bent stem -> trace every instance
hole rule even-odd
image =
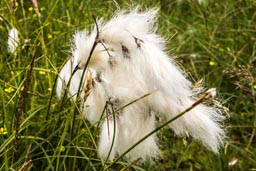
[[[185,110],[166,122],[162,124],[149,133],[144,136],[143,138],[138,141],[127,150],[121,155],[118,157],[104,169],[104,171],[108,170],[111,166],[123,157],[130,151],[142,142],[153,134],[169,124],[182,116],[200,104],[205,100],[208,99],[212,98],[214,95],[213,96],[213,91],[215,91],[215,89],[210,89],[204,93],[200,98]]]
[[[110,105],[112,111],[110,111],[114,114],[112,115],[113,117],[113,124],[114,122],[113,135],[111,145],[106,159],[104,163],[102,168],[104,169],[104,168],[106,164],[109,159],[110,156],[113,149],[114,143],[115,143],[114,140],[115,142],[116,132],[116,128],[117,130],[116,125],[116,117],[114,111],[113,105],[108,103],[107,103],[108,105],[106,106]],[[107,117],[106,119],[108,120],[108,116],[109,118],[108,113],[107,115],[106,113]]]
[[[81,78],[83,78],[80,81],[78,90],[77,94],[77,98],[79,96],[81,88],[82,88],[83,83],[83,79],[87,70],[89,63],[91,59],[93,53],[98,43],[99,35],[99,28],[96,20],[94,16],[92,16],[95,22],[96,27],[97,31],[97,32],[93,45],[91,49],[87,60],[84,68],[82,74]],[[74,110],[72,122],[71,133],[71,137],[73,137],[74,128],[76,116],[76,111]],[[79,68],[80,67],[76,66],[72,73],[72,74],[71,78]]]

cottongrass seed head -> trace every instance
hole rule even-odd
[[[59,96],[64,83],[71,79],[70,84],[68,88],[71,96],[76,97],[81,76],[80,72],[84,69],[86,69],[86,74],[92,72],[92,85],[90,91],[85,100],[84,93],[80,94],[82,101],[81,110],[85,117],[93,124],[100,123],[99,156],[105,159],[112,160],[116,157],[121,155],[132,146],[156,128],[156,116],[162,123],[175,117],[197,101],[198,92],[194,91],[191,82],[186,78],[186,74],[179,69],[175,62],[165,51],[165,40],[156,33],[156,22],[157,10],[152,9],[145,12],[139,12],[137,7],[134,11],[119,11],[107,22],[100,20],[96,22],[95,27],[90,33],[85,30],[75,33],[73,42],[72,53],[72,57],[64,66],[59,75],[62,81],[58,81],[57,92]],[[221,124],[222,124],[225,118],[217,107],[208,105],[201,103],[185,114],[169,124],[169,126],[177,136],[190,136],[197,140],[210,150],[217,154],[224,143],[225,134]],[[126,159],[133,160],[140,158],[144,161],[150,159],[159,157],[160,152],[156,133],[154,133],[139,144],[125,155]],[[72,72],[76,73],[70,79]],[[75,68],[80,70],[74,72]],[[92,49],[95,42],[96,46]],[[93,52],[90,57],[91,49]],[[86,68],[86,62],[89,62]]]
[[[14,27],[12,27],[9,31],[8,36],[8,40],[7,45],[8,43],[8,49],[10,53],[15,54],[16,54],[16,50],[19,44],[19,34],[18,30]]]

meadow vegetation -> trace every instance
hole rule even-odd
[[[110,170],[134,170],[138,171],[151,170],[184,170],[197,171],[256,170],[256,45],[256,1],[252,0],[197,0],[174,0],[148,1],[144,0],[128,1],[123,0],[111,1],[81,0],[38,0],[38,10],[30,0],[0,0],[0,7],[0,162],[0,170],[40,170],[44,171],[51,170],[104,170],[111,164]],[[117,2],[121,9],[130,9],[128,4],[139,5],[142,11],[151,8],[159,8],[158,28],[157,32],[166,38],[167,42],[166,48],[171,56],[176,59],[182,69],[188,73],[188,77],[196,83],[203,79],[206,87],[216,87],[222,104],[230,110],[223,108],[223,114],[227,116],[225,126],[227,134],[226,144],[219,155],[214,154],[192,139],[176,137],[170,129],[162,129],[158,134],[161,144],[162,159],[139,164],[135,162],[129,163],[122,159],[114,163],[106,163],[98,158],[97,151],[98,130],[85,121],[79,111],[79,105],[67,97],[61,100],[57,99],[55,91],[55,84],[58,72],[70,56],[70,40],[74,32],[85,28],[91,29],[94,22],[93,17],[109,19],[117,8]],[[15,27],[19,33],[18,47],[11,53],[8,49],[8,31]]]

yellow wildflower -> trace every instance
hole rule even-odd
[[[28,10],[29,11],[31,11],[29,12],[33,11],[33,7],[29,7]]]
[[[15,7],[18,7],[19,5],[17,1],[15,3]]]
[[[213,61],[210,61],[209,64],[211,66],[215,66],[217,64]]]
[[[44,11],[45,9],[46,8],[42,7],[41,6],[40,11]]]
[[[9,88],[5,88],[4,91],[8,93],[10,93],[14,91],[14,88],[10,87]]]
[[[48,88],[48,91],[52,91],[52,89],[50,88]]]
[[[0,130],[0,135],[6,135],[7,133],[7,129],[5,127],[1,127]]]
[[[52,35],[50,34],[47,35],[48,39],[52,39]]]
[[[252,86],[254,87],[253,88],[256,90],[256,84]]]
[[[45,75],[47,73],[44,71],[39,71],[40,76],[41,75]]]
[[[65,147],[64,146],[60,146],[60,150],[61,152],[65,151]]]

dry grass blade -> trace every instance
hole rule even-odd
[[[32,160],[31,161],[30,156],[32,145],[33,144],[30,144],[26,154],[25,161],[21,168],[18,169],[18,171],[26,171],[27,167],[31,164]]]
[[[38,5],[37,0],[31,0],[33,4],[34,8],[35,11],[39,18],[41,17],[41,13],[40,13]]]
[[[87,98],[90,94],[92,87],[93,82],[92,73],[93,72],[89,71],[88,72],[86,80],[86,87],[85,85],[83,92],[84,90],[84,97],[83,95],[84,102],[85,102]]]
[[[124,171],[128,169],[132,166],[139,162],[142,158],[139,158],[131,162],[125,167],[120,170],[120,171]]]

